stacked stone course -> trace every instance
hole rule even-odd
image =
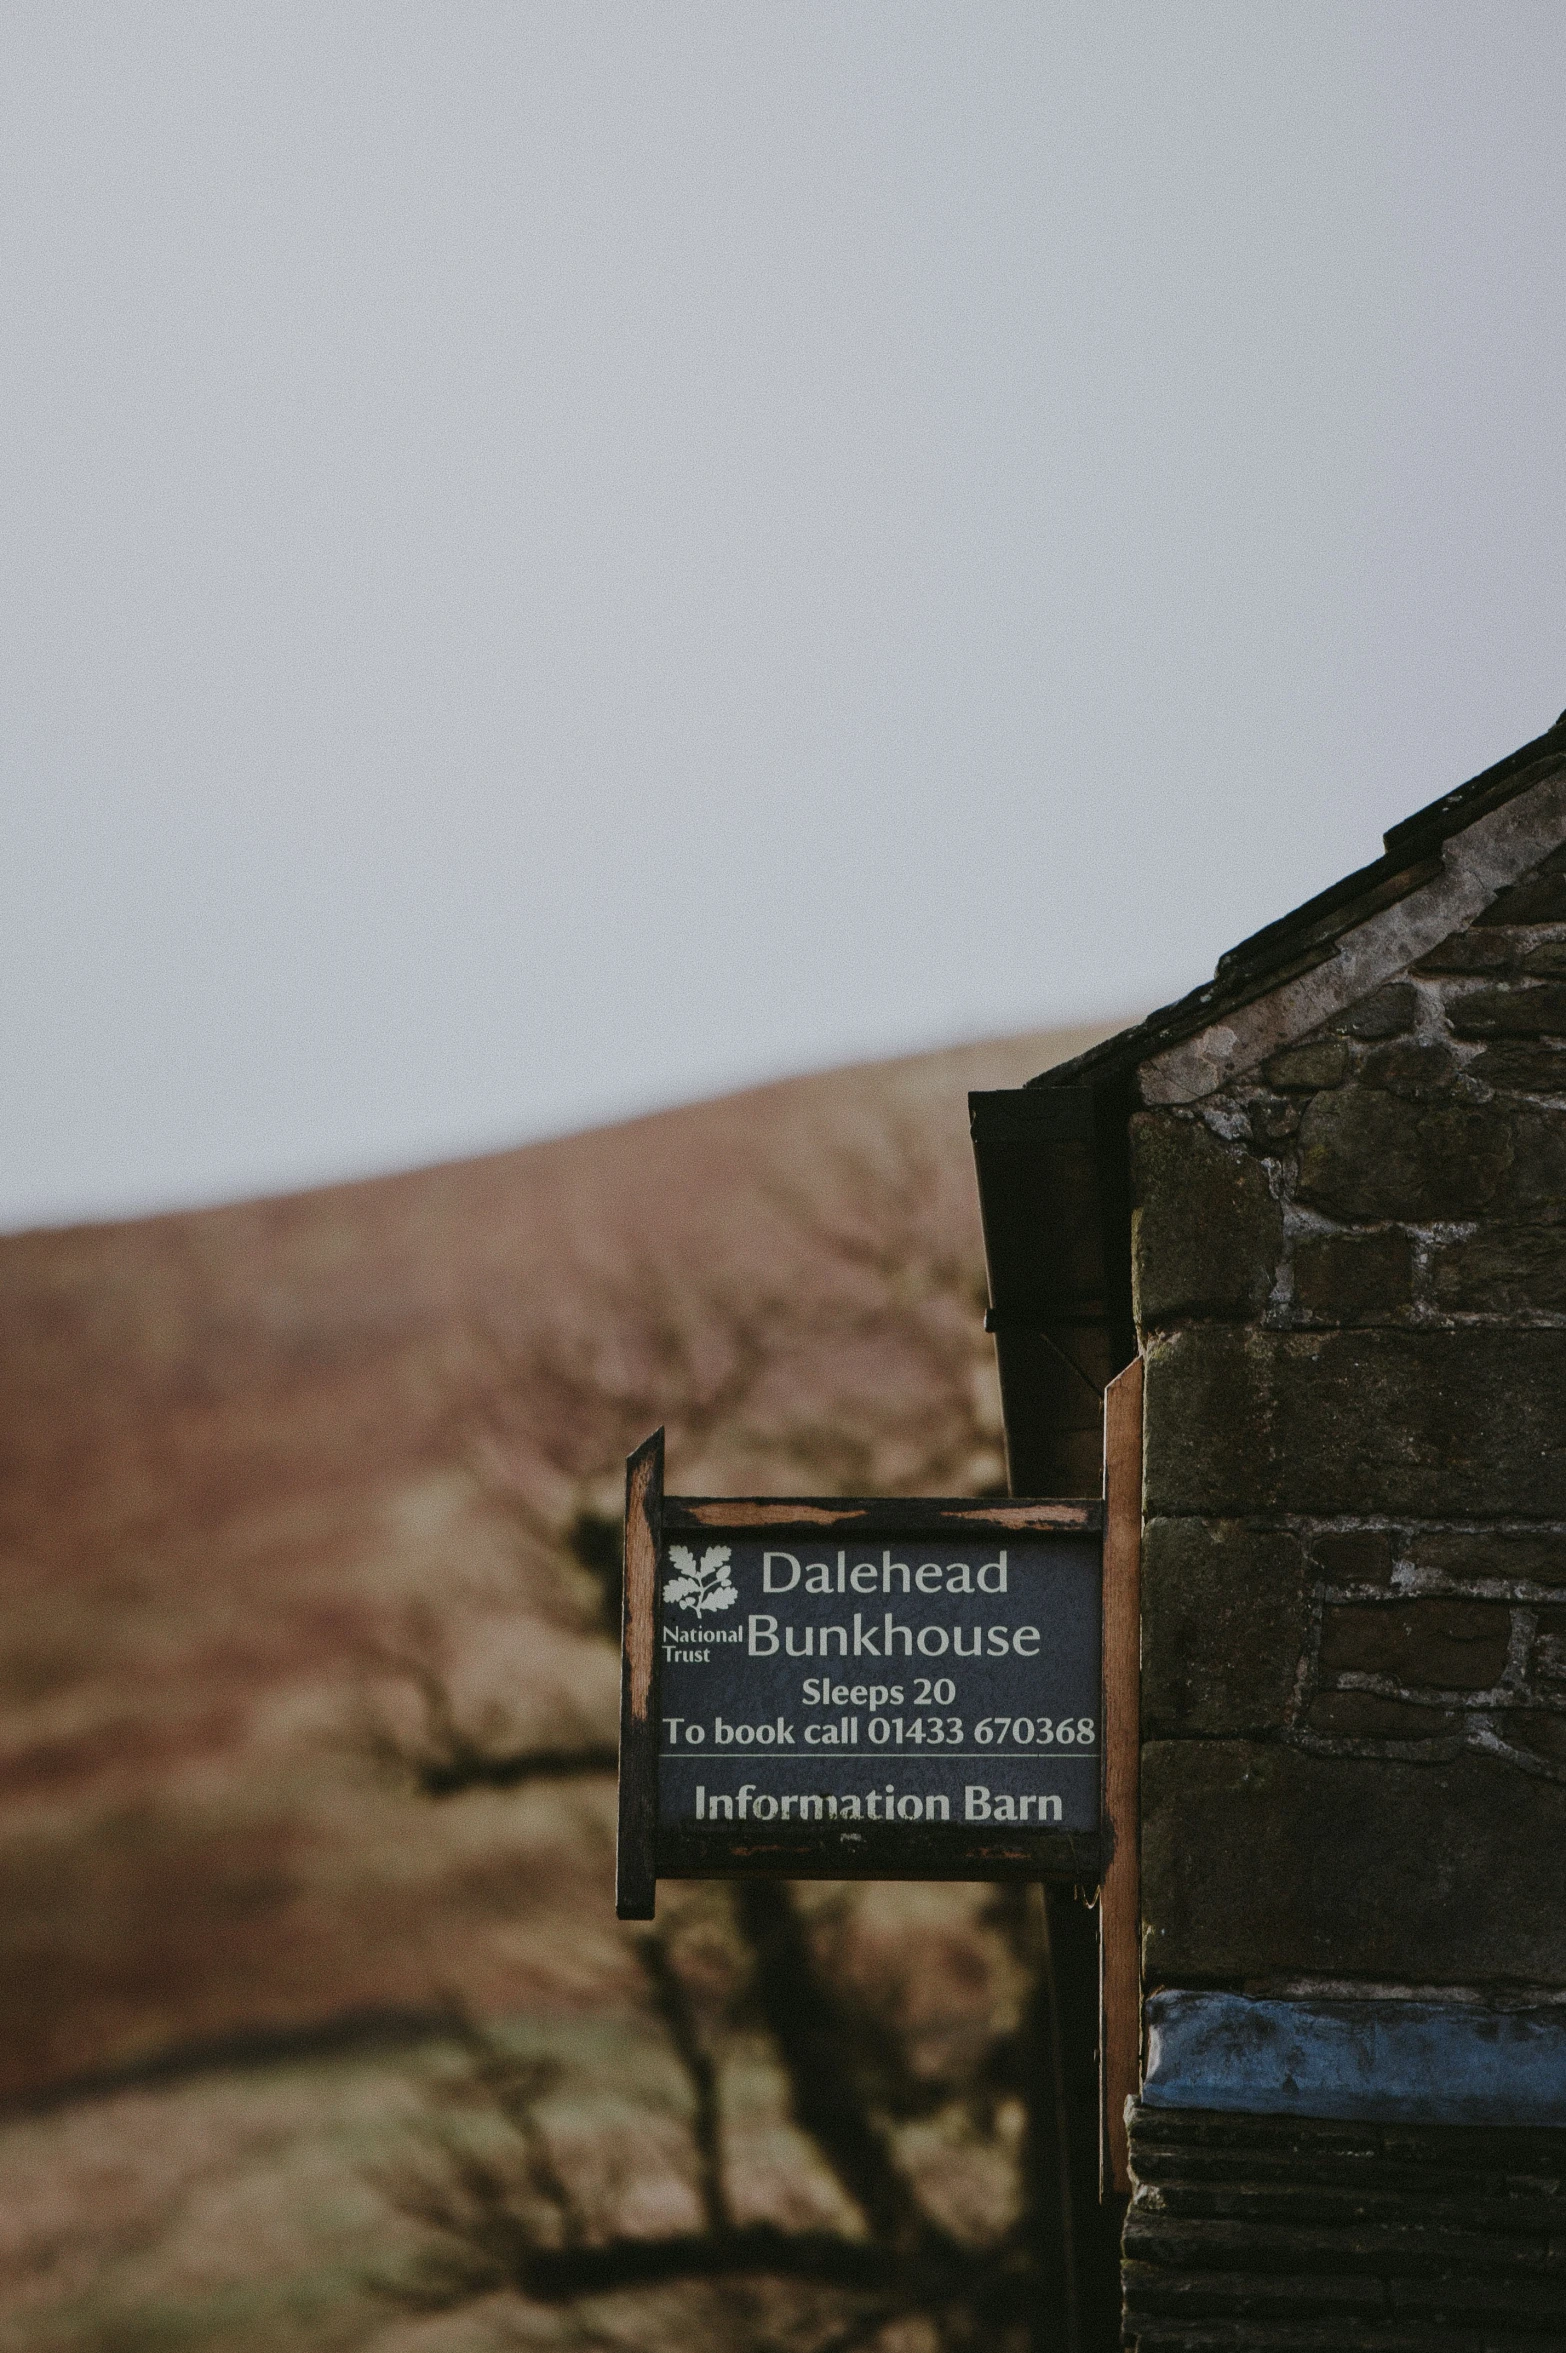
[[[1199,1105],[1140,1113],[1133,1127],[1135,1305],[1148,1378],[1143,1642],[1145,1984],[1311,1999],[1428,1994],[1490,2010],[1566,2003],[1566,850],[1402,976]],[[1405,2127],[1141,2107],[1131,2119],[1134,2195],[1125,2233],[1125,2339],[1142,2353],[1300,2353],[1357,2345],[1404,2353],[1566,2347],[1566,2133]]]
[[[974,1096],[973,1124],[1011,1475],[1018,1492],[1085,1492],[1091,1399],[1139,1351],[1140,1370],[1114,1396],[1143,1406],[1140,1850],[1142,2041],[1131,2115],[1123,2341],[1145,2353],[1324,2353],[1324,2348],[1566,2353],[1566,713],[1543,735],[1390,828],[1380,855],[1236,944],[1199,988],[1014,1094]],[[1114,2104],[1134,2076],[1127,1906],[1104,1905],[1104,2077]],[[1125,2187],[1118,2115],[1100,2118],[1104,2160]],[[1123,1814],[1112,1810],[1115,1892],[1126,1885]]]
[[[1139,1113],[1133,1135],[1135,1301],[1148,1380],[1144,1626],[1144,1852],[1148,1981],[1248,1985],[1355,1977],[1566,1993],[1559,1858],[1566,1829],[1566,851],[1560,851],[1409,971],[1199,1105]]]
[[[1141,2353],[1340,2353],[1377,2347],[1381,2353],[1560,2353],[1566,2331],[1566,2134],[1521,2129],[1450,2130],[1140,2109],[1132,2113],[1131,2144],[1138,2185],[1125,2232],[1126,2331]]]

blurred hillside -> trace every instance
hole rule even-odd
[[[691,1491],[976,1491],[1003,1482],[964,1099],[968,1087],[1014,1084],[1104,1032],[1048,1033],[794,1082],[486,1159],[236,1208],[0,1239],[0,1525],[5,1597],[0,1653],[0,2087],[31,2152],[23,2171],[52,2214],[0,2251],[38,2283],[37,2230],[93,2235],[58,2153],[88,2104],[106,2148],[135,2103],[263,2061],[284,2071],[417,2042],[454,1998],[481,2015],[568,2023],[635,2007],[638,1965],[611,1911],[614,1584],[620,1459],[657,1420],[669,1424],[671,1485]],[[104,2321],[69,2342],[132,2343]]]

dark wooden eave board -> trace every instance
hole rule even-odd
[[[1135,1349],[1130,1307],[1123,1099],[1118,1090],[1060,1089],[1046,1091],[1008,1090],[970,1095],[970,1122],[978,1174],[991,1304],[987,1324],[995,1336],[1012,1489],[1023,1494],[1082,1493],[1085,1466],[1095,1451],[1103,1387]]]

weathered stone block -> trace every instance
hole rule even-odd
[[[1497,1717],[1497,1726],[1503,1740],[1547,1764],[1558,1767],[1566,1764],[1566,1715],[1538,1708],[1511,1710]]]
[[[1428,2261],[1388,2265],[1386,2288],[1393,2325],[1424,2322],[1433,2333],[1424,2342],[1432,2353],[1452,2353],[1463,2344],[1462,2328],[1472,2347],[1475,2322],[1486,2330],[1477,2340],[1484,2353],[1495,2344],[1528,2347],[1528,2338],[1546,2330],[1560,2342],[1561,2290],[1559,2280],[1545,2275],[1547,2262],[1536,2246],[1516,2245],[1503,2255],[1497,2242],[1480,2240],[1476,2234],[1431,2232],[1408,2253],[1424,2253]],[[1506,2262],[1521,2276],[1497,2277]]]
[[[1517,945],[1514,936],[1505,931],[1460,931],[1428,953],[1413,969],[1417,973],[1430,975],[1511,969],[1516,957]]]
[[[1323,1619],[1320,1662],[1324,1675],[1352,1671],[1383,1676],[1406,1687],[1481,1690],[1495,1685],[1505,1665],[1511,1630],[1511,1613],[1506,1604],[1443,1599],[1329,1605]]]
[[[1470,1219],[1486,1211],[1502,1187],[1513,1159],[1513,1140],[1507,1121],[1493,1108],[1452,1103],[1426,1108],[1395,1098],[1380,1089],[1354,1086],[1314,1098],[1300,1124],[1298,1196],[1303,1201],[1340,1217],[1425,1221]]]
[[[1407,1540],[1407,1553],[1418,1570],[1456,1579],[1498,1581],[1508,1585],[1566,1586],[1566,1535],[1484,1529],[1475,1531],[1434,1531],[1414,1533]]]
[[[1317,1693],[1303,1719],[1309,1732],[1330,1738],[1410,1741],[1452,1737],[1462,1731],[1464,1719],[1459,1712],[1361,1692],[1328,1690]]]
[[[1566,1984],[1566,1877],[1545,1863],[1566,1841],[1566,1787],[1472,1753],[1444,1763],[1323,1758],[1277,1743],[1181,1741],[1152,1743],[1143,1750],[1143,1872],[1146,1973],[1153,1984],[1317,1973],[1416,1982]]]
[[[1395,1227],[1364,1235],[1330,1235],[1306,1238],[1297,1243],[1294,1256],[1295,1297],[1298,1305],[1316,1319],[1353,1324],[1409,1304],[1412,1287],[1412,1246],[1408,1233]]]
[[[1447,1019],[1454,1034],[1465,1038],[1566,1035],[1566,982],[1538,980],[1481,987],[1450,1002]]]
[[[1556,940],[1540,943],[1529,950],[1522,959],[1522,970],[1530,976],[1551,977],[1566,975],[1566,941]]]
[[[1519,1041],[1487,1045],[1468,1066],[1468,1075],[1490,1086],[1534,1095],[1566,1097],[1566,1047]]]
[[[1467,1327],[1446,1330],[1262,1331],[1213,1326],[1178,1331],[1155,1340],[1147,1355],[1146,1496],[1149,1513],[1233,1518],[1274,1511],[1342,1515],[1566,1517],[1566,1328]]]
[[[1157,2107],[1136,2103],[1128,2118],[1134,2177],[1140,2183],[1166,2184],[1230,2180],[1253,2190],[1264,2179],[1321,2190],[1329,2199],[1346,2189],[1352,2197],[1366,2186],[1367,2167],[1384,2158],[1387,2167],[1372,2192],[1413,2200],[1461,2198],[1490,2224],[1516,2223],[1523,2232],[1549,2234],[1563,2212],[1562,2193],[1566,2188],[1566,2128],[1552,2125],[1496,2126],[1370,2119],[1334,2120],[1283,2113]],[[1242,2151],[1240,2168],[1213,2161]]]
[[[1503,891],[1476,920],[1475,929],[1509,925],[1523,925],[1566,920],[1566,877],[1553,856],[1533,872]]]
[[[1302,1546],[1290,1534],[1253,1532],[1240,1523],[1163,1519],[1149,1522],[1144,1537],[1142,1711],[1144,1738],[1261,1733],[1281,1727],[1304,1647],[1309,1574]]]
[[[1262,1094],[1251,1098],[1248,1107],[1248,1118],[1251,1135],[1258,1144],[1273,1145],[1283,1142],[1297,1131],[1301,1113],[1300,1102],[1285,1095]]]
[[[1391,1533],[1383,1530],[1318,1531],[1310,1541],[1310,1554],[1319,1572],[1330,1584],[1389,1583],[1395,1565],[1396,1549]]]
[[[1409,981],[1394,981],[1380,988],[1348,1009],[1333,1021],[1332,1027],[1336,1032],[1359,1039],[1379,1039],[1396,1035],[1410,1028],[1417,1010],[1418,994]]]
[[[1412,1102],[1429,1102],[1438,1099],[1451,1085],[1461,1068],[1453,1048],[1441,1041],[1402,1038],[1374,1049],[1365,1055],[1357,1075],[1360,1083],[1378,1088]]]
[[[1517,1111],[1512,1120],[1514,1151],[1512,1167],[1500,1194],[1498,1205],[1513,1214],[1548,1224],[1566,1216],[1566,1116],[1557,1111],[1530,1108]]]
[[[1133,1120],[1133,1259],[1138,1321],[1152,1326],[1180,1315],[1247,1317],[1259,1313],[1271,1290],[1282,1245],[1282,1215],[1260,1163],[1241,1147],[1222,1142],[1198,1122],[1150,1112]]]
[[[1265,1066],[1264,1074],[1269,1084],[1284,1091],[1314,1092],[1338,1086],[1349,1075],[1350,1051],[1345,1041],[1335,1037],[1313,1041],[1287,1049],[1273,1057]]]
[[[1465,1239],[1439,1248],[1431,1260],[1432,1295],[1436,1306],[1450,1311],[1512,1313],[1534,1310],[1566,1311],[1566,1227],[1490,1226]]]
[[[1550,1695],[1557,1698],[1566,1697],[1566,1611],[1546,1609],[1539,1613],[1535,1636],[1528,1663],[1529,1681],[1550,1691]]]
[[[1329,2268],[1340,2253],[1329,2239],[1324,2245],[1280,2233],[1274,2218],[1259,2219],[1253,2207],[1244,2224],[1185,2218],[1179,2195],[1132,2205],[1123,2232],[1126,2327],[1122,2341],[1142,2353],[1215,2353],[1318,2353],[1325,2342],[1337,2353],[1346,2345],[1385,2347],[1380,2327],[1390,2301],[1384,2283],[1362,2263],[1335,2276]],[[1448,2353],[1448,2347],[1422,2345],[1419,2353]],[[1302,2337],[1301,2314],[1313,2325]],[[1332,2333],[1325,2339],[1316,2332],[1325,2323]],[[1204,2200],[1203,2217],[1214,2210]]]

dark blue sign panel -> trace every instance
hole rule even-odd
[[[1096,1834],[1100,1807],[1100,1537],[1086,1530],[1045,1533],[948,1525],[855,1537],[804,1526],[669,1531],[660,1549],[657,1601],[657,1802],[660,1849],[676,1850],[688,1868],[706,1844],[756,1853],[808,1847],[841,1871],[872,1876],[906,1856],[924,1869],[943,1846],[976,1853],[994,1843],[1037,1854],[1039,1833]]]
[[[665,1495],[661,1431],[628,1458],[616,1905],[622,1919],[653,1918],[658,1878],[777,1874],[804,1878],[1057,1879],[1097,1885],[1101,1874],[1101,1675],[1104,1505],[1097,1499],[718,1498]]]

